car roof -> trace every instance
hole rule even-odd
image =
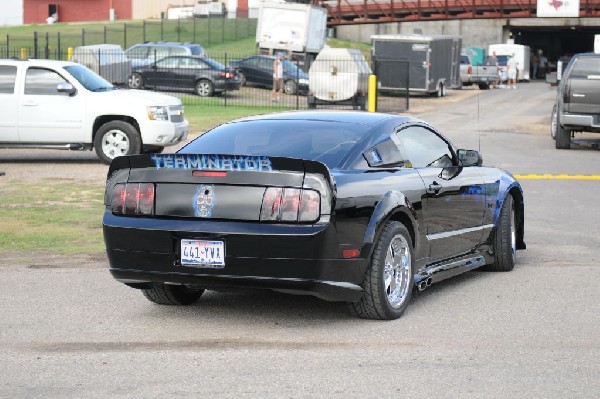
[[[56,60],[34,59],[24,59],[26,60],[18,59],[1,59],[0,63],[4,65],[17,65],[21,64],[26,63],[32,66],[62,67],[78,65],[82,65],[75,62]]]
[[[157,42],[149,42],[139,43],[132,46],[132,47],[141,46],[168,46],[191,47],[196,46],[203,47],[199,44],[190,42],[167,42],[159,41]]]
[[[288,121],[301,120],[305,121],[307,120],[327,122],[334,122],[359,124],[369,126],[374,126],[381,122],[396,119],[399,125],[400,124],[419,120],[410,116],[395,115],[382,113],[370,113],[361,111],[328,110],[308,111],[301,110],[299,111],[292,111],[245,117],[228,123],[246,122],[258,120],[290,120]]]

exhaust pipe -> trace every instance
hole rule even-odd
[[[433,278],[429,277],[425,279],[424,279],[419,282],[417,286],[419,291],[424,291],[424,290],[432,285],[432,279]]]

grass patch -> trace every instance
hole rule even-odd
[[[103,203],[104,187],[88,184],[79,184],[68,182],[56,182],[40,185],[13,182],[3,187],[0,196],[0,254],[23,251],[30,253],[51,253],[63,255],[98,253],[105,249],[102,236],[101,217],[104,207]]]

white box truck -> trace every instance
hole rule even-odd
[[[518,70],[517,80],[522,81],[530,81],[530,47],[524,45],[510,44],[490,44],[488,50],[488,56],[493,56],[494,52],[498,60],[501,75],[505,75],[506,71],[505,72],[506,67],[507,57],[514,56],[518,63],[517,71]]]
[[[256,34],[256,42],[261,53],[272,55],[278,52],[282,52],[291,60],[300,62],[301,66],[306,65],[306,70],[319,52],[325,45],[326,35],[327,12],[325,8],[305,4],[291,3],[281,3],[265,2],[260,6]]]

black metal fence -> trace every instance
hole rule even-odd
[[[125,88],[161,91],[179,97],[185,105],[262,107],[276,109],[301,109],[312,108],[359,109],[366,110],[368,102],[368,81],[372,70],[394,74],[394,79],[400,82],[397,89],[381,90],[377,95],[377,111],[388,112],[402,112],[408,110],[408,91],[404,82],[408,82],[408,63],[401,62],[378,64],[372,67],[366,64],[358,65],[351,59],[318,60],[312,63],[309,73],[303,71],[299,62],[284,60],[284,76],[281,82],[281,90],[273,91],[273,64],[276,57],[272,56],[222,53],[203,57],[171,56],[160,58],[157,53],[146,59],[128,59],[122,50],[97,49],[93,46],[76,48],[70,59],[87,67],[117,86]],[[60,52],[57,58],[65,60],[68,53]],[[383,87],[390,87],[389,82],[384,82]]]
[[[137,22],[114,23],[98,28],[83,28],[77,31],[71,27],[62,29],[58,31],[34,32],[19,34],[8,34],[0,38],[0,58],[7,58],[20,57],[24,51],[30,58],[60,59],[69,47],[106,43],[119,44],[125,49],[134,44],[147,41],[194,42],[206,46],[255,36],[257,19],[239,18],[231,19],[220,16],[216,17],[210,15],[206,18],[181,19],[173,20],[164,19],[158,20],[146,20]]]

